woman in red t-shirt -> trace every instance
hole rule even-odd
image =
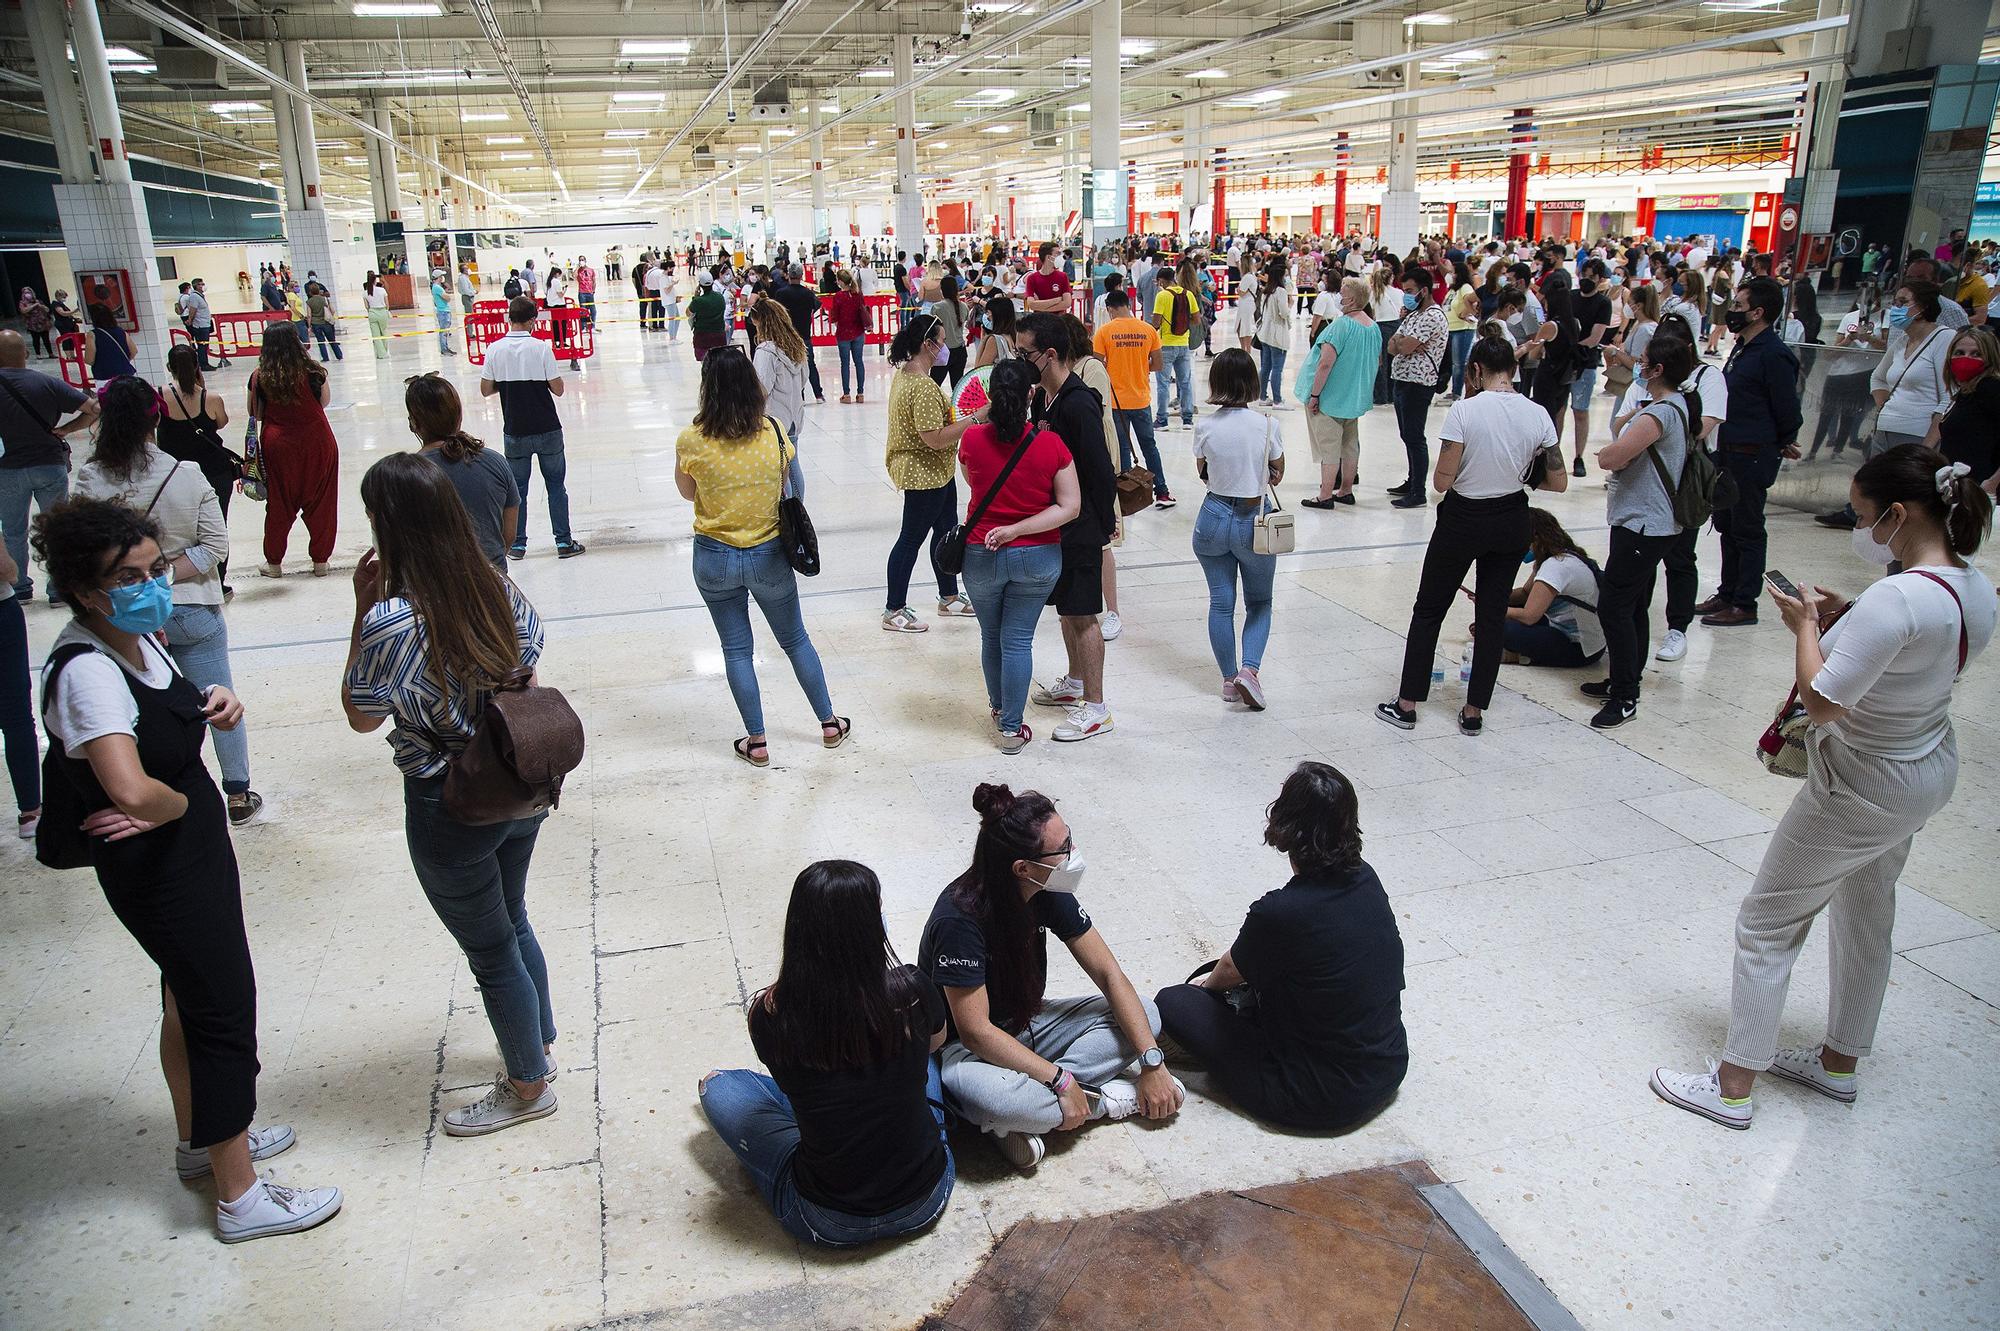
[[[988,423],[966,430],[959,447],[970,496],[964,577],[981,630],[983,671],[1002,753],[1017,755],[1033,735],[1021,721],[1032,676],[1032,647],[1036,623],[1061,570],[1061,528],[1080,513],[1080,492],[1073,458],[1058,434],[1029,425],[1028,400],[1041,372],[1024,356],[996,364],[989,385]],[[1002,474],[1018,447],[1022,456],[1001,483]]]
[[[826,304],[833,323],[842,379],[841,403],[860,403],[865,401],[865,339],[867,316],[865,301],[858,291],[852,271],[844,268],[833,273],[836,288]],[[853,385],[850,391],[849,370],[850,360],[853,368]]]

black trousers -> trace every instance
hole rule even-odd
[[[1355,1095],[1353,1099],[1306,1107],[1277,1092],[1265,1078],[1269,1046],[1264,1030],[1255,1018],[1237,1012],[1222,994],[1190,983],[1163,988],[1155,997],[1164,1030],[1206,1068],[1216,1085],[1241,1109],[1260,1120],[1296,1130],[1339,1131],[1356,1125],[1378,1113],[1393,1092],[1376,1088]]]
[[[903,513],[900,531],[888,559],[886,612],[893,612],[907,605],[909,584],[919,553],[926,549],[932,550],[932,565],[941,601],[955,596],[959,590],[956,577],[937,568],[934,545],[957,521],[956,485],[954,479],[939,488],[903,490]]]
[[[1634,702],[1639,700],[1641,674],[1649,649],[1650,608],[1658,569],[1681,536],[1646,536],[1621,526],[1611,527],[1609,555],[1603,567],[1599,617],[1604,635],[1612,698]]]
[[[1430,460],[1426,434],[1428,413],[1434,397],[1434,386],[1429,383],[1417,383],[1395,380],[1392,384],[1393,402],[1400,436],[1406,451],[1407,473],[1406,481],[1410,494],[1424,498],[1429,482]]]
[[[1740,493],[1736,505],[1714,514],[1714,523],[1723,541],[1719,592],[1730,604],[1755,612],[1759,603],[1768,546],[1765,516],[1766,496],[1780,469],[1781,455],[1775,444],[1755,453],[1722,451],[1717,460],[1736,481]]]
[[[1669,629],[1685,632],[1694,620],[1699,590],[1697,547],[1701,528],[1688,528],[1672,538],[1664,559],[1666,594],[1666,620]]]
[[[1469,571],[1476,569],[1474,617],[1474,654],[1465,704],[1482,709],[1489,707],[1504,647],[1504,627],[1513,581],[1529,545],[1529,503],[1525,492],[1489,499],[1467,499],[1451,491],[1438,506],[1436,523],[1425,557],[1407,639],[1398,697],[1412,701],[1427,700],[1440,629]]]

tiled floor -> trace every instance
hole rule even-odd
[[[155,979],[86,876],[42,873],[18,842],[0,846],[0,1198],[0,1325],[133,1328],[305,1323],[342,1331],[498,1317],[511,1326],[892,1328],[945,1304],[1016,1220],[1083,1217],[1418,1158],[1451,1179],[1586,1326],[1813,1326],[1991,1326],[2000,1218],[2000,902],[1994,895],[2000,718],[1990,659],[1959,686],[1959,796],[1919,839],[1904,880],[1881,1046],[1853,1108],[1771,1085],[1747,1135],[1663,1107],[1644,1085],[1652,1064],[1697,1065],[1723,1035],[1734,911],[1792,786],[1761,772],[1749,752],[1791,669],[1780,626],[1696,634],[1686,660],[1650,671],[1638,721],[1610,735],[1592,732],[1572,674],[1508,668],[1484,738],[1449,727],[1456,672],[1409,735],[1368,715],[1392,686],[1430,516],[1389,510],[1379,491],[1403,472],[1387,411],[1364,421],[1364,504],[1300,517],[1300,553],[1282,561],[1263,715],[1223,707],[1202,626],[1207,594],[1188,547],[1195,506],[1137,517],[1120,558],[1126,632],[1108,654],[1114,735],[1003,759],[987,741],[972,623],[947,622],[914,639],[878,631],[883,564],[901,509],[882,472],[884,367],[865,407],[809,407],[804,452],[827,571],[807,588],[806,614],[856,738],[828,754],[781,659],[762,662],[775,765],[756,773],[729,756],[736,729],[715,637],[689,576],[689,509],[671,486],[673,447],[697,382],[688,348],[613,326],[562,404],[582,560],[556,562],[536,482],[532,557],[512,569],[549,623],[544,677],[566,689],[589,727],[590,752],[536,853],[531,907],[550,959],[563,1071],[554,1119],[480,1141],[442,1138],[436,1113],[471,1098],[497,1061],[467,969],[414,886],[402,839],[399,784],[381,739],[348,733],[335,696],[351,598],[344,579],[254,578],[258,506],[235,509],[241,592],[228,614],[265,816],[236,835],[261,995],[262,1116],[299,1129],[279,1177],[347,1188],[346,1212],[312,1235],[227,1249],[208,1237],[209,1194],[173,1181],[166,1100],[154,1061]],[[1407,945],[1411,1075],[1396,1105],[1360,1133],[1333,1139],[1276,1135],[1199,1096],[1170,1127],[1101,1126],[1059,1143],[1035,1179],[1016,1178],[974,1142],[942,1226],[915,1243],[857,1256],[803,1252],[768,1222],[694,1105],[699,1072],[752,1061],[741,1004],[774,974],[789,880],[811,858],[854,856],[881,872],[892,939],[910,950],[932,899],[968,856],[972,783],[997,776],[1059,797],[1092,866],[1081,893],[1110,945],[1143,990],[1178,978],[1230,940],[1247,904],[1284,877],[1259,817],[1292,763],[1332,760],[1360,785],[1368,855],[1393,897]],[[376,456],[410,445],[398,399],[404,375],[440,364],[433,340],[417,335],[379,366],[357,338],[333,378],[344,469],[340,573],[368,543],[355,483]],[[1869,574],[1840,537],[1778,513],[1771,561],[1797,579],[1854,588]],[[1815,938],[1797,971],[1785,1036],[1816,1039],[1825,999],[1824,947]],[[1596,478],[1546,502],[1596,549],[1603,549],[1603,489]],[[497,443],[498,420],[462,359],[443,366],[472,398],[471,429]],[[1169,474],[1192,496],[1188,434],[1170,433]],[[29,615],[38,653],[60,623],[39,605]],[[1045,673],[1061,649],[1048,621],[1037,644]],[[1287,504],[1307,494],[1309,467],[1295,462]],[[1303,456],[1303,421],[1290,412],[1284,437]],[[1061,960],[1058,990],[1087,983]]]

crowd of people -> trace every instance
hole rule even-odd
[[[1886,989],[1895,883],[1916,832],[1950,800],[1958,759],[1948,712],[1954,682],[1995,631],[1994,586],[1970,564],[1992,522],[2000,345],[1985,327],[1948,325],[1931,255],[1901,264],[1886,325],[1884,412],[1849,489],[1856,552],[1890,572],[1850,601],[1766,572],[1763,496],[1801,435],[1799,297],[1752,257],[1688,246],[1421,245],[1405,259],[1362,243],[1226,237],[1168,260],[1157,240],[1101,249],[1072,269],[1058,246],[896,263],[884,468],[903,502],[881,627],[926,632],[907,587],[927,551],[941,617],[974,617],[994,746],[1012,756],[1031,743],[1030,705],[1062,710],[1050,738],[1069,744],[1113,734],[1104,644],[1118,637],[1115,550],[1129,519],[1176,503],[1157,433],[1192,428],[1179,462],[1205,489],[1190,541],[1209,591],[1207,630],[1224,704],[1261,711],[1279,556],[1265,532],[1287,469],[1280,412],[1306,409],[1318,510],[1356,505],[1359,417],[1390,404],[1406,454],[1396,508],[1436,506],[1394,694],[1375,714],[1404,731],[1421,724],[1445,616],[1462,592],[1474,605],[1458,730],[1479,736],[1503,662],[1580,671],[1600,729],[1633,719],[1648,659],[1678,659],[1694,616],[1716,629],[1753,623],[1768,598],[1794,638],[1797,709],[1785,717],[1806,773],[1739,915],[1729,1040],[1705,1074],[1656,1070],[1651,1087],[1668,1103],[1742,1129],[1760,1071],[1851,1101]],[[1358,793],[1336,767],[1309,761],[1284,779],[1263,829],[1290,876],[1252,907],[1231,948],[1147,1000],[1083,907],[1080,835],[1047,794],[979,783],[968,867],[941,890],[911,967],[888,944],[876,873],[848,859],[812,863],[793,882],[778,975],[748,1000],[749,1035],[767,1071],[711,1071],[695,1088],[703,1111],[788,1234],[842,1247],[924,1230],[945,1211],[956,1178],[948,1120],[984,1134],[1016,1169],[1036,1169],[1048,1134],[1127,1117],[1172,1118],[1194,1086],[1286,1130],[1347,1131],[1391,1103],[1411,1061],[1401,1019],[1402,943],[1382,884],[1363,858]],[[280,577],[291,527],[304,520],[314,575],[327,575],[340,496],[322,340],[308,296],[305,319],[267,328],[243,403],[258,440],[246,467],[219,444],[229,405],[205,387],[206,346],[175,347],[164,392],[127,370],[89,396],[29,368],[26,340],[0,331],[0,689],[19,826],[46,863],[93,868],[113,912],[162,972],[164,1072],[183,1179],[214,1176],[217,1236],[230,1243],[311,1228],[340,1210],[338,1188],[287,1188],[255,1169],[297,1140],[290,1126],[257,1127],[255,987],[229,830],[260,812],[227,651],[228,505],[240,488],[265,502],[262,575]],[[389,731],[414,876],[476,978],[503,1065],[487,1092],[441,1114],[450,1137],[510,1130],[558,1112],[549,970],[526,907],[530,862],[545,813],[476,819],[450,790],[494,693],[535,681],[544,623],[507,570],[528,552],[528,482],[539,467],[556,555],[572,558],[556,353],[533,332],[542,307],[581,294],[582,262],[512,275],[507,336],[488,350],[479,390],[502,400],[503,456],[466,432],[457,388],[434,373],[404,386],[412,449],[376,460],[358,490],[369,526],[338,700],[355,732]],[[675,444],[675,485],[692,506],[692,577],[714,624],[741,729],[732,753],[757,769],[772,762],[748,607],[756,601],[830,750],[852,737],[804,618],[787,506],[805,501],[806,394],[824,403],[810,334],[824,303],[847,343],[868,267],[808,269],[782,254],[765,270],[687,260],[700,400]],[[1810,921],[1831,915],[1834,997],[1821,1047],[1775,1047],[1787,980]],[[41,766],[25,622],[31,551],[69,618],[42,670],[40,714],[51,748]],[[1603,474],[1609,550],[1600,562],[1532,499]],[[645,324],[674,337],[678,262],[648,251],[631,268]],[[1696,605],[1695,534],[1711,518],[1724,541],[1717,593]],[[1047,933],[1067,946],[1095,992],[1048,995]],[[1063,673],[1036,683],[1034,632],[1049,605],[1061,625]],[[1599,377],[1618,392],[1610,440],[1586,452]],[[1651,597],[1664,568],[1669,638],[1650,653]],[[977,372],[985,402],[961,412],[947,390]],[[1911,371],[1936,381],[1933,395],[1899,399]],[[91,449],[72,475],[66,439],[87,430]]]

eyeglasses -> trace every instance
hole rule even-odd
[[[112,574],[109,585],[113,589],[135,587],[147,582],[167,575],[171,568],[172,561],[163,556],[156,560],[148,571],[144,572],[128,567],[121,567]]]
[[[1073,833],[1067,837],[1062,845],[1055,850],[1041,853],[1033,858],[1044,859],[1055,857],[1060,857],[1067,860],[1073,852]]]

